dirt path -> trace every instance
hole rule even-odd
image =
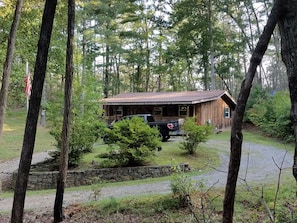
[[[246,182],[257,182],[261,183],[270,182],[277,182],[277,177],[279,173],[277,165],[282,167],[284,172],[291,172],[292,161],[293,159],[292,154],[280,149],[263,145],[248,143],[243,143],[243,149],[242,162],[239,177],[246,180]],[[136,185],[122,186],[115,186],[102,188],[100,195],[97,199],[101,199],[111,197],[116,197],[133,196],[147,194],[164,194],[171,193],[170,185],[170,181],[162,181],[164,182],[149,183]],[[210,172],[193,177],[194,180],[205,182],[206,186],[224,187],[226,182],[228,166],[229,146],[225,141],[212,140],[205,144],[211,149],[216,149],[220,151],[221,157],[221,161],[219,167]],[[53,209],[54,203],[55,195],[54,192],[44,195],[34,195],[26,197],[25,208],[27,210],[31,209],[44,211]],[[65,206],[72,204],[90,201],[94,199],[94,191],[71,191],[66,189],[64,197]],[[0,214],[4,212],[10,212],[13,200],[12,198],[0,198]],[[6,164],[0,163],[0,168],[2,173]],[[8,167],[10,167],[10,172],[12,167],[16,167],[12,160]],[[36,154],[36,160],[43,158],[41,154]],[[239,184],[244,181],[239,180]]]

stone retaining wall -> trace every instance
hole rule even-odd
[[[12,190],[10,189],[14,186],[13,185],[12,173],[0,173],[1,189],[3,191]]]
[[[67,187],[72,187],[85,185],[89,185],[94,183],[103,182],[112,182],[132,180],[160,177],[171,175],[174,171],[174,167],[173,169],[172,166],[144,166],[140,167],[113,168],[93,169],[81,171],[68,171],[67,176],[67,182],[66,180]],[[56,184],[58,173],[58,171],[54,171],[52,172],[30,172],[28,183],[28,189],[35,190],[48,189],[52,189],[56,188]],[[186,164],[181,164],[180,168],[185,171],[189,171],[189,166]],[[13,173],[13,181],[15,182],[16,177],[17,173]]]

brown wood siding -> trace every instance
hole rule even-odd
[[[196,119],[196,123],[199,125],[204,125],[208,123],[219,129],[224,128],[230,127],[231,125],[231,118],[225,118],[224,115],[224,108],[228,107],[228,105],[221,99],[219,99],[219,100],[197,104],[195,107],[195,112],[194,112]]]

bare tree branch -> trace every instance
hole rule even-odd
[[[287,154],[287,150],[286,153],[284,155],[280,166],[277,164],[273,156],[272,158],[274,163],[277,167],[279,169],[278,180],[277,187],[274,200],[274,210],[276,210],[276,205],[279,192],[280,188],[281,176],[283,168],[283,163],[284,165],[285,158]],[[274,211],[274,216],[273,216],[275,220],[275,213]]]

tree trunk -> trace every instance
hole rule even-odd
[[[106,60],[104,76],[104,87],[103,91],[105,99],[106,97],[107,99],[109,95],[108,91],[109,92],[110,77],[109,73],[110,55],[110,48],[108,44],[107,43],[106,50]]]
[[[67,42],[66,63],[66,67],[64,99],[64,116],[62,132],[62,141],[60,159],[59,175],[58,176],[56,194],[54,210],[54,223],[63,221],[63,199],[66,182],[67,171],[68,167],[68,153],[69,149],[70,127],[71,118],[72,98],[72,93],[73,71],[74,71],[73,64],[73,45],[74,33],[75,11],[75,0],[68,0],[68,37]]]
[[[215,74],[214,57],[214,47],[213,32],[212,15],[212,0],[209,0],[208,4],[209,16],[209,26],[210,44],[210,61],[211,67],[210,72],[211,70],[211,90],[215,90],[216,89],[215,80]]]
[[[27,116],[26,124],[21,155],[17,178],[14,192],[14,196],[11,219],[11,223],[21,223],[23,220],[24,205],[29,173],[31,164],[35,140],[40,105],[41,103],[41,99],[44,82],[47,63],[48,52],[51,36],[53,23],[57,0],[47,0],[45,6],[38,45],[38,49],[34,71],[34,75],[32,87],[32,92],[29,104],[29,108]]]
[[[255,75],[257,66],[260,64],[269,42],[274,29],[280,17],[283,0],[276,0],[272,9],[271,13],[269,17],[266,25],[260,37],[256,47],[251,57],[250,61],[250,65],[247,73],[245,79],[242,84],[236,107],[231,130],[231,149],[229,167],[228,172],[228,176],[226,185],[223,209],[223,223],[232,223],[233,221],[234,204],[236,191],[236,187],[240,165],[241,160],[242,142],[243,138],[242,131],[242,122],[247,100],[249,96],[252,85],[253,80]]]
[[[13,21],[11,27],[8,39],[6,58],[3,68],[2,85],[0,93],[0,141],[3,133],[3,129],[5,114],[7,103],[8,89],[9,85],[9,81],[13,59],[14,51],[15,47],[15,43],[17,31],[18,26],[21,15],[21,11],[23,3],[23,0],[17,0],[16,5],[16,7]]]
[[[283,61],[285,64],[287,71],[288,80],[290,93],[291,103],[291,119],[293,123],[295,140],[295,148],[293,166],[293,175],[297,183],[297,37],[296,39],[297,33],[297,0],[284,0],[284,14],[279,21],[279,25],[281,37],[281,52]],[[297,195],[297,189],[296,191],[296,197]]]

